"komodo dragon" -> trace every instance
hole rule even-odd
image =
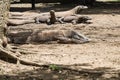
[[[58,22],[65,23],[67,22],[68,23],[74,23],[72,24],[81,23],[87,23],[88,20],[90,20],[92,19],[87,16],[76,15],[73,15],[69,16],[63,17],[59,19],[60,21]]]
[[[24,33],[26,32],[14,32],[8,33],[8,37],[9,37],[11,42],[16,43],[22,44],[23,43],[43,43],[48,42],[55,41],[59,43],[74,43],[79,44],[89,42],[89,39],[83,35],[75,31],[71,30],[45,30],[43,31],[39,30],[35,30],[37,31],[29,32]],[[22,34],[27,34],[25,35],[20,35]]]
[[[35,23],[40,24],[38,23],[42,23],[53,24],[58,21],[57,20],[57,19],[55,15],[55,11],[54,10],[50,10],[50,15],[45,15],[44,17],[44,15],[37,17],[35,17]]]
[[[76,6],[76,7],[67,11],[60,11],[60,12],[56,12],[56,17],[65,17],[66,16],[74,15],[77,14],[83,10],[88,8],[87,6],[80,5]],[[43,14],[44,16],[50,15],[49,12],[45,12],[45,13],[32,14],[27,16],[27,14],[22,16],[16,16],[16,17],[15,16],[13,17],[14,19],[32,19],[33,20],[36,17],[42,16]],[[15,14],[14,14],[15,15]],[[17,15],[17,14],[16,15]],[[12,17],[11,18],[12,18]]]
[[[86,6],[80,5],[78,6],[77,6],[74,8],[70,10],[66,11],[56,12],[56,17],[63,17],[73,15],[77,14],[83,10],[89,8]],[[48,15],[48,13],[40,13],[43,15]]]
[[[89,39],[88,38],[81,34],[76,32],[77,31],[69,30],[46,30],[42,31],[38,30],[38,31],[33,32],[30,37],[29,36],[27,41],[29,42],[27,43],[32,42],[43,42],[54,41],[58,41],[58,43],[78,43],[76,44],[85,43],[89,41]]]

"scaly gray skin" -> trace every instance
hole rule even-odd
[[[33,33],[33,30],[25,30],[23,31],[8,31],[7,35],[8,39],[8,41],[9,43],[22,44],[26,43],[27,38]]]
[[[41,23],[54,24],[56,22],[57,22],[58,19],[57,19],[55,15],[55,11],[54,10],[50,10],[49,14],[50,12],[50,16],[46,15],[47,16],[40,16],[35,18],[35,22],[39,24],[40,23]]]
[[[40,24],[40,23],[44,23],[51,24],[50,20],[50,16],[40,16],[38,17],[37,17],[33,20],[35,20],[35,23]],[[60,21],[59,18],[56,18],[55,24],[57,22],[62,23],[61,19]]]
[[[42,31],[40,30],[36,30],[38,31],[34,31],[30,32],[32,31],[24,32],[14,32],[14,31],[7,34],[9,34],[8,38],[9,37],[11,42],[14,43],[18,44],[29,43],[47,43],[53,41],[55,41],[59,43],[72,43],[79,44],[89,42],[89,39],[83,35],[75,31],[71,30],[46,30]],[[22,35],[22,36],[19,35],[23,34]],[[24,35],[25,34],[27,35]]]
[[[62,11],[58,12],[55,13],[56,17],[63,17],[77,14],[81,12],[82,10],[87,9],[89,8],[87,6],[79,5],[77,6],[72,9],[66,11]],[[41,13],[41,15],[49,15],[49,13]]]
[[[27,41],[28,43],[35,42],[41,43],[45,42],[54,41],[58,41],[58,43],[74,43],[79,44],[89,42],[89,39],[83,35],[75,31],[71,30],[46,30],[42,31],[39,30],[35,31],[31,34],[31,37],[30,35]]]
[[[50,16],[38,16],[40,17],[36,17],[34,20],[36,21],[34,22],[38,24],[42,23],[46,23],[50,25],[50,24],[54,24],[54,23],[51,23],[50,18]],[[62,19],[61,21],[60,18],[56,18],[56,19],[55,23],[58,23],[56,22],[60,23],[63,23]]]
[[[59,19],[61,22],[62,23],[71,23],[75,24],[80,23],[87,23],[88,20],[90,20],[92,19],[87,16],[76,15],[73,15],[69,16],[63,17]]]
[[[41,23],[45,23],[49,24],[50,20],[50,16],[46,16],[48,15],[44,16],[35,17],[35,23],[40,24]]]
[[[23,13],[25,12],[21,13],[19,12],[17,13],[11,13],[11,15],[17,15],[15,16],[11,16],[10,20],[11,19],[18,19],[27,20],[25,19],[29,20],[27,19],[33,20],[36,18],[34,17],[45,16],[50,16],[50,12],[40,13]],[[55,12],[55,16],[58,17],[63,17],[77,14],[81,12],[83,10],[89,8],[87,6],[79,5],[77,6],[72,9],[65,11],[63,11]]]

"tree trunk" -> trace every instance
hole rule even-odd
[[[27,65],[37,66],[48,67],[48,65],[42,65],[34,62],[28,61],[23,60],[16,56],[15,57],[15,53],[18,52],[12,49],[7,47],[7,40],[6,36],[7,28],[6,21],[7,23],[8,14],[10,6],[10,0],[0,0],[0,59],[4,60],[8,62],[17,63],[19,60],[19,63]]]
[[[10,0],[0,0],[0,37],[1,45],[4,47],[8,46],[7,45],[7,39],[5,38],[6,36],[5,37],[7,29],[6,21],[8,17],[8,13],[10,6]]]

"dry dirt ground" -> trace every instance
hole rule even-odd
[[[71,66],[67,66],[72,70],[63,70],[61,69],[53,71],[49,69],[30,66],[28,66],[12,64],[2,61],[0,61],[0,80],[120,80],[120,4],[118,3],[105,3],[107,4],[99,3],[101,4],[96,4],[95,7],[89,9],[82,12],[81,15],[86,15],[92,18],[91,22],[93,23],[89,24],[79,24],[75,25],[69,24],[61,24],[49,25],[49,26],[45,24],[28,24],[17,26],[10,26],[12,30],[17,30],[22,28],[27,29],[31,28],[38,29],[68,29],[77,30],[91,39],[91,42],[83,44],[34,44],[14,45],[21,48],[31,50],[36,52],[36,54],[23,54],[19,57],[25,59],[39,63],[45,64],[46,63],[56,64],[65,65],[69,65]],[[50,4],[45,7],[45,3],[44,7],[38,4],[37,5],[37,9],[41,10],[39,11],[41,12],[47,9],[46,11],[50,11],[48,10],[53,9],[60,11],[69,9],[73,6],[67,5],[63,5],[55,4],[57,5]],[[18,8],[14,5],[13,4],[11,10],[17,10]],[[24,10],[22,9],[20,8],[20,10]],[[28,8],[23,8],[26,9]],[[13,45],[15,44],[10,44]]]

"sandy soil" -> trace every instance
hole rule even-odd
[[[120,67],[120,6],[116,5],[113,7],[109,9],[105,4],[104,7],[98,7],[89,9],[82,12],[82,15],[86,15],[92,18],[91,24],[79,24],[75,25],[69,24],[57,24],[48,26],[45,24],[29,24],[18,26],[14,26],[16,27],[11,26],[11,29],[17,30],[19,28],[23,28],[27,29],[31,28],[38,29],[72,29],[78,31],[91,39],[91,42],[83,44],[32,44],[16,45],[22,48],[34,51],[38,54],[24,54],[19,57],[22,58],[39,63],[43,63],[44,64],[46,63],[67,65],[71,65],[70,68],[77,70],[79,71],[71,71],[67,70],[61,71],[55,72],[57,71],[52,71],[48,69],[46,69],[35,67],[20,65],[10,64],[3,61],[0,61],[0,70],[1,76],[3,79],[7,77],[2,75],[6,73],[8,78],[12,79],[16,79],[16,75],[20,80],[119,80],[120,78],[120,71],[119,73]],[[13,75],[8,76],[10,75],[9,74],[15,74]],[[17,76],[19,75],[20,77]]]

